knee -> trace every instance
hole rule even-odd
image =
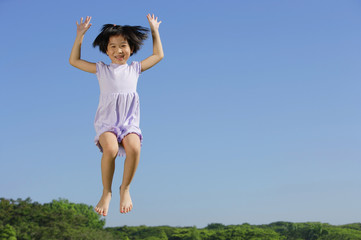
[[[117,156],[119,148],[118,146],[112,145],[105,145],[103,148],[103,154],[105,154],[113,157]]]
[[[140,155],[140,146],[137,144],[129,144],[125,149],[127,157],[128,156],[133,156],[138,158]]]

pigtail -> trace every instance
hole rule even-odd
[[[148,38],[149,29],[141,26],[134,26],[124,25],[124,26],[112,24],[105,24],[102,29],[100,33],[96,38],[93,43],[94,48],[98,46],[100,51],[106,54],[107,48],[109,42],[109,38],[112,36],[121,35],[127,40],[129,45],[133,52],[131,55],[137,52],[143,44],[144,40]]]

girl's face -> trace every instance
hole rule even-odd
[[[107,48],[107,54],[113,63],[120,64],[126,64],[126,63],[133,51],[131,50],[129,45],[126,39],[121,35],[115,35],[117,36],[112,36],[109,38],[109,42]]]

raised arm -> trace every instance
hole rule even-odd
[[[71,65],[81,70],[92,73],[96,73],[96,64],[81,59],[81,45],[86,31],[90,28],[91,24],[90,22],[91,18],[88,15],[83,23],[83,18],[81,18],[80,23],[76,22],[77,26],[77,33],[73,47],[70,55],[69,62]]]
[[[161,22],[160,20],[158,23],[158,17],[154,18],[154,14],[152,15],[148,14],[147,17],[151,30],[152,37],[153,41],[153,54],[149,57],[141,61],[141,70],[142,72],[152,67],[160,61],[164,56],[163,50],[160,38],[159,31],[159,26]]]

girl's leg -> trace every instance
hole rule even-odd
[[[109,205],[111,198],[111,189],[112,183],[115,167],[115,161],[119,148],[116,136],[113,132],[106,132],[101,134],[99,138],[99,142],[103,150],[103,154],[101,160],[101,168],[102,176],[103,192],[102,196],[99,202],[95,208],[96,212],[101,215],[106,216],[108,211]]]
[[[124,165],[123,179],[120,191],[120,212],[125,213],[129,212],[132,208],[132,203],[129,191],[130,184],[135,174],[137,167],[139,163],[140,155],[140,151],[141,145],[139,136],[136,134],[129,134],[125,136],[122,142],[126,153],[126,157]]]

